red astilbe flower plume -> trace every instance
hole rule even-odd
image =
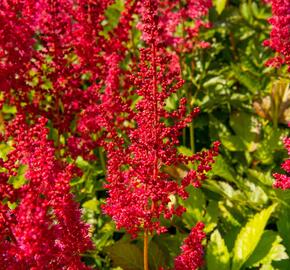
[[[205,178],[205,172],[211,169],[210,165],[213,161],[213,157],[217,155],[217,143],[212,150],[197,154],[189,158],[177,153],[176,147],[181,130],[198,114],[200,109],[196,108],[190,113],[186,115],[186,100],[181,98],[178,110],[171,112],[167,111],[164,106],[167,98],[181,87],[183,83],[178,72],[170,70],[169,65],[171,58],[165,50],[159,46],[158,35],[158,18],[156,14],[157,2],[147,0],[142,3],[142,28],[145,33],[148,48],[140,49],[140,63],[131,78],[132,85],[140,99],[137,103],[135,110],[131,112],[134,128],[129,129],[125,141],[116,130],[110,130],[107,143],[105,147],[108,153],[108,166],[107,175],[109,196],[104,207],[104,211],[111,216],[119,228],[123,227],[134,236],[142,229],[148,232],[162,232],[166,229],[160,225],[159,221],[161,216],[168,218],[175,214],[180,215],[185,210],[181,207],[172,205],[170,196],[177,196],[188,197],[185,188],[191,183],[201,183]],[[170,176],[162,170],[164,166],[170,166],[189,161],[198,161],[199,165],[197,170],[190,171],[181,184],[173,180]]]
[[[202,244],[202,240],[206,237],[206,234],[203,232],[204,224],[200,222],[196,224],[196,225],[191,231],[189,235],[184,241],[182,247],[181,245],[182,254],[175,258],[174,264],[175,266],[175,270],[195,270],[202,266],[203,264],[203,257],[204,253]]]
[[[19,112],[26,111],[26,119],[33,121],[41,115],[49,119],[52,126],[62,138],[70,138],[63,144],[58,141],[58,148],[66,148],[66,155],[71,155],[74,159],[78,154],[87,159],[93,159],[92,149],[96,148],[97,143],[93,141],[89,130],[84,134],[78,129],[74,129],[74,121],[82,120],[81,111],[90,115],[90,110],[95,111],[103,110],[97,108],[102,102],[105,111],[109,114],[117,114],[124,109],[120,105],[120,96],[115,93],[119,90],[120,62],[124,57],[126,49],[124,43],[128,38],[129,26],[136,1],[126,0],[126,8],[120,18],[120,25],[109,33],[107,39],[100,33],[104,30],[102,23],[105,18],[105,11],[114,0],[95,1],[81,0],[74,1],[70,0],[5,0],[0,3],[0,20],[2,27],[0,31],[0,84],[3,95],[0,102],[16,106]],[[99,94],[104,88],[104,94]]]
[[[274,182],[274,187],[284,189],[290,189],[290,176],[289,178],[290,170],[290,158],[289,158],[284,161],[281,166],[285,171],[288,175],[287,175],[276,173],[273,175],[276,180],[275,184]],[[283,141],[286,149],[287,149],[288,153],[288,156],[290,156],[290,137],[286,137]]]
[[[0,256],[1,267],[8,270],[21,269],[89,269],[80,261],[80,255],[93,246],[88,236],[88,226],[83,223],[80,218],[81,214],[70,190],[69,182],[74,173],[73,167],[56,160],[52,141],[47,140],[48,130],[45,126],[47,120],[41,117],[36,124],[31,126],[26,124],[22,115],[18,115],[14,121],[7,128],[7,137],[13,137],[13,150],[7,155],[7,161],[1,163],[6,172],[1,175],[0,190],[0,200],[6,199],[17,204],[15,209],[8,208],[6,204],[1,204],[0,215],[1,224],[0,231],[1,235]],[[3,190],[3,185],[8,185],[7,181],[10,176],[17,175],[16,171],[20,165],[24,165],[28,168],[25,174],[26,182],[23,186],[12,192]]]
[[[190,52],[196,47],[205,47],[210,45],[197,39],[201,27],[209,28],[210,24],[204,20],[204,17],[212,6],[212,0],[187,0],[182,2],[178,0],[168,0],[166,1],[158,1],[158,14],[159,18],[158,23],[158,30],[159,28],[158,38],[163,45],[173,47],[173,49],[179,53],[182,52]],[[178,36],[176,33],[178,25],[182,25],[182,36]],[[146,33],[143,32],[143,39],[147,40],[146,39]],[[142,31],[142,24],[139,24],[139,27]],[[141,10],[143,5],[139,5]],[[187,24],[191,21],[191,25]]]
[[[32,27],[33,23],[32,19],[34,14],[31,9],[31,5],[25,3],[25,1],[7,0],[0,1],[0,26],[1,24],[0,33],[0,88],[3,95],[3,100],[0,101],[1,107],[4,99],[13,101],[15,97],[10,94],[14,91],[27,88],[24,77],[29,69],[29,63],[33,53],[33,45],[35,41],[33,36],[34,32]],[[27,17],[23,14],[29,15]]]
[[[273,66],[275,67],[279,67],[283,64],[288,65],[288,70],[290,67],[290,4],[289,0],[274,0],[270,1],[272,5],[272,12],[273,16],[269,19],[269,23],[273,26],[270,35],[270,39],[264,41],[264,45],[268,46],[277,52],[277,56],[267,61],[267,65]]]

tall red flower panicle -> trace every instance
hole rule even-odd
[[[73,167],[55,159],[55,152],[52,142],[47,140],[48,130],[45,126],[47,120],[41,117],[35,125],[27,125],[23,116],[19,115],[7,128],[7,137],[13,137],[13,149],[8,155],[6,161],[1,161],[4,171],[1,175],[0,190],[1,205],[0,250],[0,260],[2,269],[89,269],[80,261],[80,255],[93,246],[88,236],[88,226],[81,221],[81,213],[70,192],[69,182],[74,173]],[[19,189],[11,191],[11,186],[6,182],[12,177],[17,175],[17,171],[20,165],[26,167],[25,177],[27,181]],[[14,208],[8,208],[7,201],[15,203]]]
[[[274,182],[274,187],[284,189],[290,189],[290,175],[289,177],[290,171],[290,159],[289,157],[282,163],[281,167],[285,170],[286,174],[287,175],[283,174],[276,173],[273,175],[276,180],[275,184]],[[290,156],[290,137],[286,137],[283,141],[286,149],[287,149],[288,153],[288,156]]]
[[[181,245],[182,254],[175,258],[174,264],[175,266],[174,270],[195,270],[202,266],[203,264],[203,257],[204,253],[202,244],[202,240],[206,237],[205,233],[203,232],[204,224],[200,222],[196,224],[196,225],[191,231],[189,235],[184,241],[182,247]]]
[[[209,44],[199,40],[198,37],[199,32],[202,27],[208,28],[210,25],[204,18],[204,17],[212,6],[212,0],[188,0],[184,1],[174,0],[168,0],[166,1],[159,1],[158,6],[158,14],[159,18],[158,23],[161,30],[159,33],[159,38],[162,43],[166,46],[171,46],[177,53],[184,52],[191,52],[194,48],[199,47],[205,47],[209,45]],[[181,35],[177,33],[177,27],[181,25]]]
[[[119,23],[115,28],[108,32],[106,39],[101,33],[101,21],[98,22],[100,29],[95,34],[100,35],[93,39],[96,42],[92,45],[97,52],[95,57],[88,53],[89,61],[95,61],[93,65],[94,69],[87,68],[92,75],[88,89],[94,96],[81,113],[78,118],[77,131],[81,138],[73,137],[69,140],[76,142],[80,142],[84,145],[89,146],[88,148],[93,148],[101,144],[106,135],[103,131],[104,129],[109,130],[115,127],[121,129],[125,129],[124,120],[130,117],[129,113],[130,99],[128,99],[129,92],[123,86],[124,83],[122,78],[127,71],[121,68],[121,64],[128,53],[127,45],[130,35],[132,17],[135,12],[137,1],[131,0],[126,0],[124,9],[120,15]],[[95,31],[96,22],[93,22],[90,27]],[[92,134],[97,135],[92,137]]]
[[[290,2],[287,0],[271,0],[272,8],[272,16],[269,20],[269,23],[273,26],[270,35],[270,39],[264,41],[264,45],[268,46],[277,52],[277,56],[267,61],[267,65],[273,66],[275,67],[279,67],[283,64],[288,65],[288,70],[290,67]]]
[[[217,155],[218,143],[213,149],[188,157],[178,154],[176,147],[181,130],[198,114],[200,109],[196,108],[190,113],[186,114],[186,99],[180,99],[179,110],[170,112],[165,109],[165,102],[167,98],[181,87],[183,83],[177,70],[173,71],[169,68],[171,58],[165,49],[160,44],[159,35],[157,9],[159,1],[147,0],[140,3],[139,9],[141,13],[143,35],[147,48],[140,50],[140,59],[139,64],[131,78],[132,87],[140,99],[131,113],[134,127],[128,130],[126,139],[121,138],[117,130],[110,130],[107,140],[106,148],[108,155],[107,185],[109,196],[104,207],[104,211],[111,216],[119,228],[123,227],[135,237],[140,230],[148,232],[162,232],[167,230],[159,224],[160,217],[171,218],[172,214],[180,215],[185,210],[181,207],[172,204],[170,198],[174,196],[188,197],[185,189],[189,184],[200,185],[205,178],[205,172],[210,170],[213,157]],[[195,161],[199,163],[196,170],[190,171],[180,184],[167,175],[163,170],[164,166],[178,165],[177,163]]]
[[[90,130],[88,121],[93,122],[92,117],[96,116],[95,112],[102,111],[105,116],[114,119],[119,112],[126,110],[127,105],[124,105],[119,94],[120,63],[124,58],[126,50],[125,42],[128,38],[130,22],[136,2],[131,0],[126,1],[126,7],[120,18],[120,24],[105,37],[102,33],[103,29],[102,23],[105,19],[105,11],[114,1],[63,0],[59,1],[47,0],[5,0],[0,3],[1,36],[0,41],[0,65],[1,91],[4,95],[1,102],[16,106],[19,113],[27,113],[26,118],[32,120],[40,116],[48,118],[53,128],[57,130],[59,137],[70,138],[63,144],[58,141],[58,148],[66,148],[67,153],[74,157],[81,155],[88,160],[94,158],[92,151],[99,143],[92,139],[91,133],[96,130]],[[73,123],[79,121],[79,128],[75,128]]]
[[[0,100],[1,107],[5,101],[9,101],[14,102],[17,98],[16,96],[21,94],[28,87],[25,80],[25,75],[29,69],[29,65],[33,52],[33,46],[35,42],[33,27],[33,10],[30,9],[31,5],[25,3],[26,1],[4,0],[0,2],[0,26],[1,24],[0,33],[0,88],[3,95],[2,100]],[[29,14],[29,16],[25,16],[24,14]]]

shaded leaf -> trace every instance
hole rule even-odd
[[[118,242],[117,242],[113,245],[107,248],[106,249],[107,252],[110,258],[112,259],[114,266],[119,266],[123,268],[125,270],[143,270],[143,255],[142,251],[138,248],[138,246],[128,242],[124,242],[120,241]]]

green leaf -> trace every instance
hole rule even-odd
[[[188,210],[183,214],[182,219],[186,225],[187,228],[190,229],[193,227],[198,220],[202,220],[203,216],[203,211],[205,208],[205,199],[204,195],[200,189],[197,189],[192,186],[191,186],[187,188],[187,193],[188,191],[189,195],[188,199],[184,201],[180,199],[180,203]]]
[[[18,172],[16,176],[11,176],[9,179],[8,183],[12,184],[15,189],[18,189],[22,187],[27,181],[25,177],[25,174],[27,170],[27,166],[25,165],[20,165],[18,169]]]
[[[193,154],[193,152],[191,151],[192,150],[184,146],[179,146],[177,147],[178,153],[179,153],[185,156],[192,156]]]
[[[3,104],[2,111],[3,113],[10,114],[14,114],[18,111],[17,110],[16,106],[12,106],[5,104]]]
[[[204,230],[207,233],[211,232],[217,225],[219,213],[218,208],[218,202],[216,201],[210,200],[208,205],[206,209],[206,214],[203,219],[201,219],[206,225]]]
[[[247,72],[244,71],[239,67],[235,65],[233,65],[231,66],[234,73],[235,78],[243,85],[253,94],[256,94],[259,89],[260,91],[260,86],[258,82],[257,83],[257,78]]]
[[[153,239],[153,241],[158,243],[159,248],[162,249],[163,253],[169,257],[169,258],[173,258],[177,256],[180,252],[180,246],[182,242],[187,235],[186,236],[182,234],[177,231],[176,234],[172,235],[173,234],[165,234],[155,235]]]
[[[99,204],[99,201],[95,198],[92,199],[87,201],[82,204],[82,207],[89,210],[93,211],[97,213],[100,213],[99,206],[100,202]]]
[[[160,267],[164,266],[169,259],[169,257],[165,255],[169,255],[168,254],[164,254],[163,250],[160,247],[155,241],[150,241],[149,244],[148,257],[150,269],[155,270],[159,270],[160,268]]]
[[[258,124],[255,124],[255,120],[252,116],[252,115],[242,112],[237,112],[230,115],[230,124],[231,126],[234,130],[237,136],[243,141],[244,145],[246,145],[249,151],[254,149],[250,149],[253,147],[252,143],[254,139],[255,139],[259,132],[256,126]]]
[[[273,183],[273,179],[271,174],[269,173],[271,172],[263,172],[256,170],[252,169],[248,169],[247,172],[249,176],[257,180],[261,183],[267,186],[268,186],[272,187]]]
[[[276,206],[275,204],[255,215],[241,230],[236,239],[234,248],[233,253],[233,259],[232,270],[239,270],[252,254],[258,244],[260,240],[267,222],[270,217]]]
[[[227,0],[215,0],[214,4],[219,15],[220,14],[221,14],[223,10],[224,10],[227,3]]]
[[[143,270],[143,255],[142,251],[138,248],[138,246],[133,244],[129,242],[124,242],[121,241],[117,242],[113,245],[107,248],[106,249],[107,252],[109,256],[112,260],[115,267],[119,266],[123,268],[123,270]]]
[[[224,240],[217,229],[211,234],[211,236],[210,241],[207,248],[206,259],[207,270],[215,270],[217,269],[222,270],[229,270],[230,268],[230,255],[226,245],[225,244]]]
[[[228,136],[219,138],[221,139],[221,141],[222,145],[226,147],[228,150],[233,151],[245,151],[247,149],[244,143],[240,137],[232,135]]]
[[[248,3],[244,2],[245,3],[242,3],[240,7],[240,11],[245,20],[246,20],[250,22],[251,22],[252,18],[252,15],[251,8]]]
[[[265,231],[262,236],[260,241],[256,248],[245,264],[245,266],[250,267],[258,267],[261,265],[269,265],[274,261],[278,261],[283,260],[288,258],[288,256],[286,252],[285,253],[285,248],[281,243],[282,239],[276,232],[272,231]]]
[[[283,243],[285,247],[286,247],[289,254],[290,254],[290,213],[289,209],[285,209],[285,211],[284,211],[280,214],[278,222],[277,221],[278,230],[283,240]]]
[[[212,170],[211,172],[215,175],[216,175],[225,179],[231,182],[235,182],[235,179],[233,175],[233,172],[231,168],[228,164],[223,158],[220,154],[217,158],[216,156],[215,162],[213,165]]]

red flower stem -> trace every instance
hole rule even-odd
[[[143,252],[145,253],[143,253],[144,257],[144,270],[149,270],[148,261],[148,231],[149,230],[145,229],[144,234],[144,248]]]
[[[154,117],[155,143],[155,148],[157,145],[157,127],[158,117],[157,90],[157,78],[156,59],[156,48],[154,40],[152,45],[153,61],[153,88],[154,106]],[[154,180],[157,180],[158,170],[158,162],[157,151],[155,150],[154,169],[153,176]]]

